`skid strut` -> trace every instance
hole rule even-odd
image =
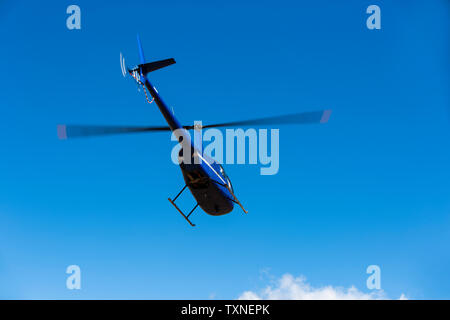
[[[237,198],[232,190],[227,186],[226,186],[228,190],[229,190],[232,195],[234,199],[231,199],[233,202],[239,205],[245,214],[249,213],[248,212],[243,206],[239,200]]]
[[[192,227],[196,226],[189,220],[189,217],[194,211],[198,206],[198,202],[194,207],[189,213],[190,214],[185,215],[175,203],[176,199],[180,196],[185,189],[186,189],[187,185],[186,184],[173,200],[170,198],[168,198],[169,201],[178,211],[187,221]]]

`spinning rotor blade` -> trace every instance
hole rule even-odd
[[[223,127],[243,126],[254,125],[272,125],[295,124],[306,124],[323,123],[327,123],[330,116],[332,110],[320,110],[322,111],[306,112],[286,115],[253,119],[238,121],[228,122],[216,124],[206,125],[202,126],[202,128]],[[193,129],[195,126],[185,126],[185,129]]]
[[[107,135],[137,133],[152,132],[171,131],[168,126],[150,126],[146,127],[130,126],[96,126],[74,125],[58,125],[57,129],[58,137],[59,139],[63,139],[79,137],[102,136]],[[326,123],[331,115],[331,110],[322,110],[320,111],[308,112],[285,115],[238,121],[207,125],[202,126],[202,128],[225,127],[257,125],[272,125],[295,124],[303,124]],[[183,129],[194,129],[194,126],[184,126]]]
[[[123,134],[130,133],[147,132],[151,132],[170,131],[170,128],[166,126],[162,127],[153,126],[151,127],[142,127],[112,126],[96,126],[74,125],[58,125],[57,130],[58,138],[63,139],[79,137],[102,136],[106,135]]]

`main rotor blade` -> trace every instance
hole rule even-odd
[[[170,128],[166,126],[162,127],[153,126],[151,127],[142,127],[112,126],[97,126],[75,125],[58,125],[57,130],[58,138],[63,139],[81,137],[99,136],[119,134],[135,133],[144,132],[151,132],[170,131]]]
[[[207,125],[203,125],[202,128],[223,127],[243,126],[254,125],[272,125],[295,124],[305,124],[324,123],[328,122],[329,118],[331,114],[332,110],[323,110],[319,111],[307,112],[270,117],[261,118],[245,120],[229,122]],[[184,129],[193,129],[195,126],[185,126]]]
[[[58,138],[63,139],[81,137],[101,136],[110,135],[136,133],[153,132],[170,131],[169,126],[151,126],[147,127],[129,126],[98,126],[76,125],[58,125],[57,130]],[[327,123],[331,114],[331,110],[320,110],[322,111],[307,112],[270,117],[245,120],[221,123],[201,126],[202,128],[225,127],[256,125],[272,125],[295,124],[304,124]],[[183,126],[184,129],[194,129],[194,126],[190,125],[191,126]]]

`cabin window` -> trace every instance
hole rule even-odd
[[[233,188],[231,182],[229,178],[225,172],[224,168],[219,164],[220,169],[220,173],[224,178],[225,179],[228,186],[233,193]]]

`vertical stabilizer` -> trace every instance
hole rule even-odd
[[[137,38],[138,47],[140,59],[140,64],[145,64],[145,59],[144,54],[141,43],[140,38],[138,33]]]

